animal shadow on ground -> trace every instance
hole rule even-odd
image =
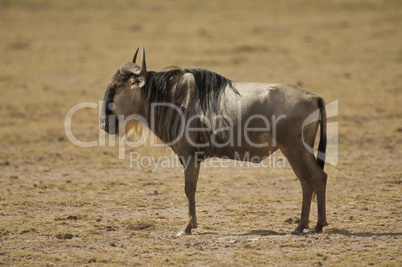
[[[334,228],[326,231],[325,232],[326,234],[331,235],[342,235],[347,236],[366,237],[373,237],[392,236],[402,236],[402,234],[401,232],[395,233],[384,233],[364,232],[351,232],[347,230],[343,229]]]
[[[246,233],[235,234],[231,234],[225,235],[224,233],[224,236],[252,236],[256,235],[263,236],[284,236],[288,234],[286,233],[281,233],[271,230],[265,230],[261,229],[259,230],[252,230]],[[194,234],[199,235],[201,236],[204,235],[218,235],[220,234],[216,232],[212,232],[208,231],[210,232],[199,232]]]
[[[249,236],[253,235],[268,236],[268,235],[273,236],[277,235],[280,236],[287,235],[287,233],[281,233],[271,230],[264,230],[260,229],[262,230],[252,230],[249,232],[243,234],[239,234],[239,236]]]

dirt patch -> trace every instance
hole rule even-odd
[[[402,261],[400,249],[402,237],[401,216],[402,145],[400,104],[402,100],[401,4],[397,1],[327,1],[325,5],[312,2],[288,1],[207,1],[194,5],[185,1],[137,1],[134,5],[123,1],[97,1],[96,6],[87,1],[22,1],[0,2],[0,49],[3,53],[0,68],[0,243],[0,265],[151,265],[235,266],[252,265],[298,266],[367,265],[401,266]],[[297,225],[301,204],[301,188],[290,167],[252,167],[202,168],[197,192],[198,226],[191,236],[174,237],[186,221],[187,207],[182,170],[174,164],[161,168],[130,164],[130,151],[143,157],[148,156],[172,158],[169,151],[147,148],[127,148],[124,161],[118,159],[118,146],[112,146],[107,136],[103,147],[98,130],[98,107],[80,109],[72,118],[73,134],[80,141],[96,142],[95,146],[87,148],[74,146],[66,136],[64,125],[67,112],[75,105],[82,102],[98,104],[110,79],[122,62],[129,61],[136,47],[146,46],[148,69],[157,71],[172,65],[188,68],[197,67],[210,69],[235,81],[285,82],[299,85],[324,97],[327,103],[338,100],[339,114],[329,119],[329,123],[336,123],[339,131],[339,161],[337,166],[328,166],[327,214],[329,225],[322,234],[294,236],[290,234]],[[309,227],[315,226],[317,210],[313,202]]]

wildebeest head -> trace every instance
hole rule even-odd
[[[133,58],[132,62],[128,62],[121,65],[108,86],[104,98],[100,118],[100,128],[110,134],[115,134],[119,133],[119,119],[120,119],[133,114],[137,114],[141,104],[141,88],[146,84],[146,73],[147,73],[144,48],[142,48],[142,60],[141,67],[136,64],[136,60],[138,52],[138,48]],[[126,132],[129,125],[126,125]]]

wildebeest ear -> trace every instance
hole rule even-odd
[[[131,77],[130,83],[131,85],[131,89],[135,89],[142,88],[145,84],[145,76],[138,76],[140,77],[132,78]]]

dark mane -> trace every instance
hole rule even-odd
[[[143,100],[149,103],[152,102],[168,102],[171,98],[171,90],[173,86],[179,82],[184,73],[180,68],[176,67],[172,67],[172,69],[167,71],[159,72],[155,72],[151,71],[147,73],[146,80],[146,85],[142,89],[142,94]]]
[[[177,67],[172,67],[171,70],[160,72],[147,72],[146,85],[142,89],[142,94],[143,100],[149,103],[152,102],[170,102],[174,96],[172,90],[173,86],[178,83],[185,73],[191,73],[194,77],[197,86],[198,94],[198,101],[202,110],[205,113],[210,110],[217,112],[219,100],[227,86],[236,94],[240,95],[238,91],[234,87],[232,81],[214,72],[203,69],[185,69],[184,71]]]
[[[208,70],[202,69],[187,69],[183,71],[185,72],[193,74],[198,90],[199,102],[202,109],[204,113],[211,109],[215,112],[217,112],[218,104],[221,96],[228,84],[230,88],[235,94],[240,95],[238,91],[234,87],[232,81],[214,72]]]

